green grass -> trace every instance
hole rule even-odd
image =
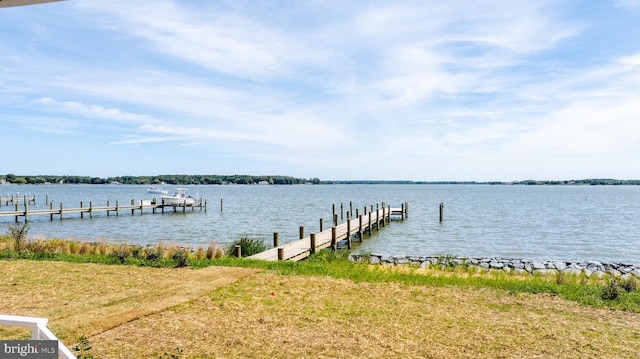
[[[493,289],[510,294],[525,293],[547,293],[594,307],[640,312],[640,290],[635,278],[624,280],[607,276],[600,278],[560,273],[545,276],[516,274],[503,272],[486,272],[470,266],[449,267],[435,266],[425,271],[409,266],[389,267],[375,266],[349,261],[347,251],[322,250],[303,262],[271,262],[236,258],[220,255],[220,251],[211,247],[192,250],[179,247],[168,247],[160,245],[153,247],[144,247],[137,245],[107,245],[103,243],[81,243],[57,239],[24,243],[16,251],[11,236],[0,236],[0,259],[50,260],[77,263],[93,263],[115,265],[130,265],[168,268],[186,266],[196,269],[211,266],[242,267],[261,269],[284,275],[321,276],[351,280],[355,282],[379,283],[383,282],[436,287],[452,287],[474,289]]]

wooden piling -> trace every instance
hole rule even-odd
[[[439,206],[439,222],[442,223],[443,221],[443,214],[444,204],[441,202]]]
[[[284,248],[278,248],[277,251],[278,260],[280,261],[284,261]]]
[[[310,253],[313,254],[315,253],[316,249],[316,235],[317,234],[314,233],[310,234]]]
[[[279,245],[279,234],[278,232],[274,232],[273,235],[273,247],[278,247]]]
[[[241,258],[242,256],[241,251],[242,253],[241,246],[242,245],[235,245],[234,249],[234,253],[237,258]]]
[[[332,226],[332,230],[331,247],[333,251],[337,250],[337,231],[335,225],[333,228]]]
[[[322,232],[323,230],[323,218],[320,218],[320,221],[319,232]]]
[[[304,226],[300,226],[299,229],[299,239],[303,239],[304,237]]]

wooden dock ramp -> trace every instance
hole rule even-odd
[[[406,203],[400,208],[394,208],[382,206],[382,208],[369,211],[368,213],[361,215],[357,214],[355,218],[351,219],[348,211],[345,223],[337,224],[337,217],[334,213],[334,226],[325,230],[305,236],[301,227],[301,239],[279,246],[274,242],[274,248],[265,251],[246,258],[259,260],[276,261],[281,260],[298,261],[307,258],[316,251],[330,247],[336,249],[338,242],[345,240],[347,241],[347,247],[351,249],[351,241],[354,236],[362,240],[364,232],[371,234],[371,230],[379,230],[390,222],[392,216],[400,216],[403,220],[407,215],[408,207]]]

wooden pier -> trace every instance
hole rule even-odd
[[[138,212],[142,215],[145,210],[157,213],[159,209],[161,213],[165,213],[165,208],[173,209],[173,212],[181,211],[185,213],[188,207],[193,211],[197,208],[206,211],[207,203],[205,199],[200,199],[193,205],[171,205],[165,204],[156,200],[142,200],[136,201],[132,199],[130,205],[120,205],[119,201],[115,201],[115,206],[108,200],[106,206],[94,206],[93,202],[89,202],[87,207],[82,201],[79,207],[69,208],[64,208],[62,203],[55,209],[53,202],[49,203],[49,208],[41,209],[30,209],[28,202],[25,202],[21,209],[20,203],[15,203],[15,211],[0,211],[0,217],[4,217],[11,216],[15,217],[15,222],[19,222],[19,218],[23,217],[25,222],[29,222],[29,217],[36,215],[49,215],[52,222],[55,216],[62,220],[65,215],[79,213],[82,219],[87,213],[90,219],[93,215],[102,212],[109,216],[113,214],[118,217],[122,212],[134,214]]]
[[[320,232],[311,234],[305,237],[304,232],[304,228],[300,226],[300,239],[296,241],[279,246],[278,243],[278,234],[274,232],[274,248],[265,251],[248,257],[250,259],[254,259],[272,261],[284,260],[295,261],[299,261],[308,257],[321,249],[328,248],[337,249],[337,243],[346,239],[346,245],[350,250],[353,237],[356,236],[361,242],[365,233],[371,234],[373,230],[378,230],[390,223],[392,216],[398,216],[402,219],[406,218],[408,213],[408,204],[404,203],[400,208],[391,208],[383,203],[381,208],[374,209],[372,205],[370,210],[367,214],[367,207],[364,208],[364,214],[360,215],[358,210],[356,210],[356,216],[352,219],[349,210],[347,213],[347,220],[343,223],[338,225],[337,215],[334,208],[334,226],[325,230],[322,227],[322,220],[320,221],[321,225]]]
[[[19,193],[15,193],[9,194],[8,193],[5,195],[0,194],[0,206],[4,205],[7,206],[11,203],[12,204],[20,203],[29,204],[36,204],[36,198],[35,194],[29,193],[25,194],[21,197]]]

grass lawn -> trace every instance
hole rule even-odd
[[[640,313],[590,307],[549,294],[516,293],[495,289],[358,281],[321,275],[292,275],[269,269],[263,270],[223,267],[162,269],[144,267],[20,260],[0,260],[0,313],[47,317],[50,321],[49,327],[70,347],[80,335],[88,336],[95,358],[378,358],[446,358],[450,357],[473,358],[640,358]],[[22,339],[28,337],[28,332],[0,326],[0,339]]]

